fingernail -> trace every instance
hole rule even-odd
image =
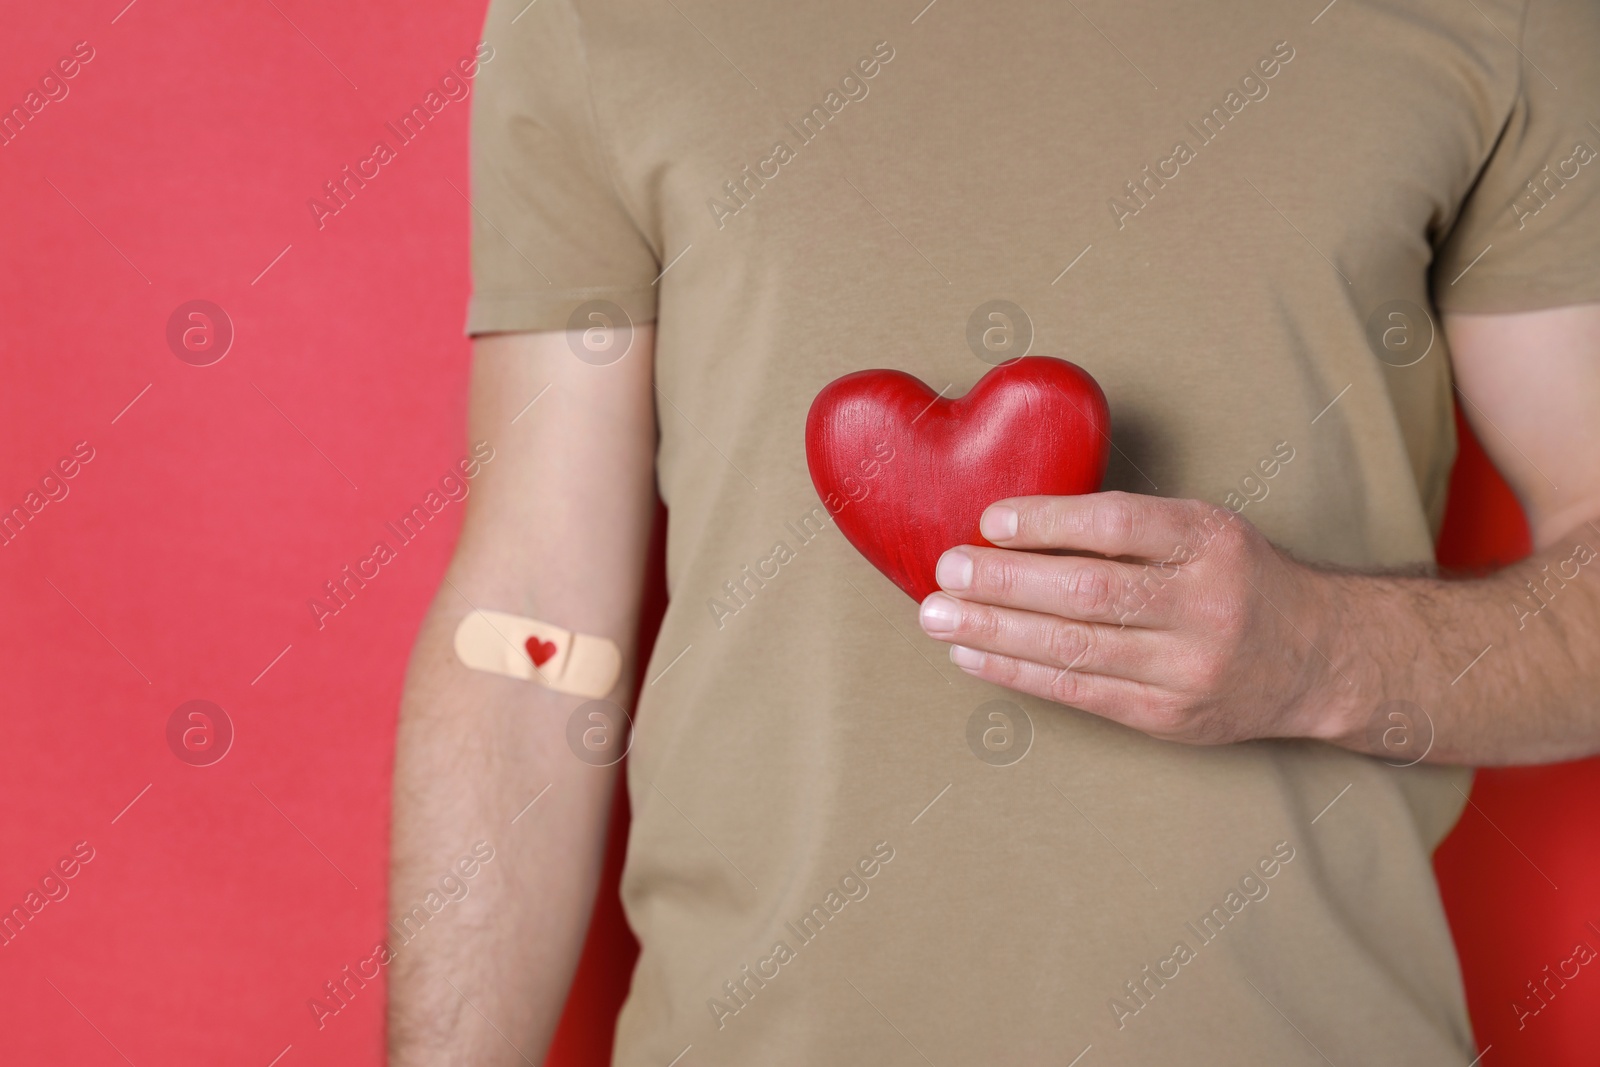
[[[959,549],[952,549],[942,555],[936,565],[936,579],[941,587],[958,591],[965,590],[971,583],[973,572],[973,564],[970,556]]]
[[[930,633],[948,633],[954,631],[957,627],[960,615],[960,607],[955,599],[938,593],[929,596],[923,603],[920,610],[920,620],[924,630]]]
[[[1014,508],[1004,505],[996,505],[986,509],[980,520],[980,531],[984,537],[991,541],[1007,540],[1016,536],[1018,529],[1018,513]]]
[[[986,653],[959,645],[952,645],[949,653],[951,661],[961,668],[969,671],[981,669],[986,659]]]

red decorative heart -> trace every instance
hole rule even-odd
[[[555,656],[558,650],[556,643],[542,641],[536,636],[530,636],[525,643],[525,647],[535,666],[539,667]]]
[[[1106,468],[1110,439],[1109,410],[1102,390],[1086,372],[1072,363],[1049,357],[1025,357],[991,369],[960,399],[943,399],[917,378],[895,370],[867,370],[846,375],[825,386],[812,403],[806,425],[806,454],[813,483],[846,539],[870,562],[918,602],[937,589],[935,565],[942,552],[958,544],[988,545],[977,528],[982,511],[995,501],[1014,496],[1079,494],[1098,490]]]

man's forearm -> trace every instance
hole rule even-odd
[[[1426,716],[1390,735],[1419,750],[1431,740],[1428,762],[1479,764],[1535,763],[1586,757],[1600,750],[1600,572],[1600,524],[1585,521],[1528,559],[1483,578],[1466,580],[1348,575],[1332,576],[1327,644],[1318,641],[1338,668],[1327,680],[1327,699],[1338,718],[1341,743],[1384,756],[1383,731],[1402,721],[1389,717],[1391,701],[1409,701]]]
[[[467,667],[456,655],[454,631],[473,609],[529,619],[617,646],[622,668],[605,700],[624,703],[631,693],[644,567],[655,500],[651,328],[636,327],[627,356],[600,367],[577,358],[584,334],[504,334],[476,340],[471,421],[474,436],[495,440],[498,453],[475,484],[456,553],[412,657],[401,711],[395,773],[390,910],[393,936],[419,899],[429,913],[428,896],[464,851],[480,840],[496,851],[464,896],[422,923],[420,933],[399,945],[390,974],[390,1063],[398,1067],[540,1063],[562,1009],[591,911],[616,773],[612,752],[569,748],[568,724],[587,702],[528,677],[513,678]],[[507,645],[514,662],[532,672],[537,664],[519,633]],[[591,693],[611,675],[607,668],[579,671],[587,685],[567,686]],[[570,659],[545,660],[557,684],[570,684]],[[615,721],[623,710],[614,703],[600,707]]]
[[[388,941],[395,956],[390,972],[390,1061],[395,1067],[512,1064],[541,1060],[557,1022],[582,945],[605,841],[593,828],[605,825],[615,770],[582,764],[565,747],[566,720],[579,699],[525,683],[467,670],[456,660],[451,642],[455,626],[469,608],[448,584],[430,614],[416,649],[401,715],[396,766]],[[494,851],[473,879],[460,878],[457,864],[481,841]],[[466,894],[453,901],[440,886],[453,872]]]

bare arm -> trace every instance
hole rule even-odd
[[[1368,603],[1374,614],[1387,617],[1390,633],[1415,633],[1390,651],[1375,646],[1368,655],[1367,691],[1407,699],[1433,711],[1438,739],[1432,758],[1450,762],[1523,763],[1578,758],[1600,752],[1600,304],[1514,314],[1446,316],[1444,324],[1466,415],[1487,451],[1516,494],[1528,518],[1535,550],[1530,558],[1479,581],[1404,580],[1354,590],[1376,594]],[[1404,650],[1417,653],[1414,663],[1402,659]]]
[[[636,328],[630,352],[617,363],[598,368],[576,358],[563,332],[493,335],[475,341],[470,423],[472,439],[489,441],[495,456],[473,483],[460,543],[414,649],[401,708],[395,773],[390,890],[390,1063],[398,1067],[541,1063],[566,998],[592,907],[616,771],[577,760],[566,741],[567,718],[584,700],[535,683],[467,669],[455,656],[452,637],[460,620],[474,608],[502,611],[612,640],[623,652],[623,673],[608,699],[622,704],[631,692],[643,568],[654,501],[653,327]],[[420,924],[412,911],[452,873],[468,890]],[[494,854],[469,880],[455,866],[481,840]]]
[[[997,501],[982,517],[982,532],[997,548],[958,546],[939,561],[940,591],[923,602],[923,629],[952,645],[952,661],[975,676],[1106,716],[1155,736],[1194,743],[1222,743],[1262,737],[1315,737],[1381,756],[1469,764],[1529,763],[1579,758],[1600,752],[1600,304],[1516,314],[1446,316],[1445,326],[1468,416],[1527,511],[1536,548],[1534,557],[1482,579],[1466,580],[1339,573],[1302,564],[1275,549],[1250,523],[1213,504],[1116,493]],[[1037,555],[1044,548],[1068,549],[1110,557]]]

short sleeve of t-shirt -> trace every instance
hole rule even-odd
[[[620,198],[600,131],[580,21],[569,0],[547,0],[532,6],[525,0],[492,0],[483,37],[494,53],[480,67],[472,115],[472,294],[467,319],[467,333],[566,329],[575,310],[591,301],[609,301],[621,307],[636,323],[654,320],[657,256]]]
[[[1600,130],[1593,121],[1600,118],[1600,5],[1586,0],[1530,0],[1521,27],[1497,27],[1516,43],[1522,57],[1520,85],[1493,149],[1436,258],[1432,275],[1435,300],[1442,309],[1469,312],[1509,312],[1600,301]]]

